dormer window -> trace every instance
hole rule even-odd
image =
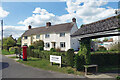
[[[24,39],[27,39],[27,36],[24,36]]]
[[[60,37],[65,37],[65,33],[60,33]]]
[[[51,36],[49,34],[45,34],[45,38],[49,38]]]
[[[36,39],[40,39],[40,34],[38,34],[37,36],[36,34]]]

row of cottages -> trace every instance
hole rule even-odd
[[[47,21],[46,26],[43,27],[33,28],[30,26],[28,26],[28,30],[23,33],[22,38],[22,46],[25,45],[29,46],[30,45],[34,42],[38,40],[43,40],[44,42],[44,50],[50,50],[52,48],[59,48],[63,51],[67,51],[68,49],[73,48],[74,50],[78,50],[79,48],[79,43],[78,39],[74,38],[75,39],[71,38],[71,36],[70,35],[74,33],[74,32],[78,30],[77,24],[76,23],[76,19],[74,18],[73,17],[72,22],[68,23],[53,25],[52,26],[50,22],[48,22]]]

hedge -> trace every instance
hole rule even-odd
[[[106,54],[101,53],[99,54],[91,54],[91,64],[96,64],[100,66],[105,66],[118,65],[120,64],[120,53],[113,53],[115,54],[111,53],[113,54],[106,53]]]
[[[66,52],[57,52],[45,51],[41,51],[37,49],[33,49],[30,53],[28,49],[28,55],[29,57],[33,57],[42,59],[46,59],[49,60],[50,59],[50,55],[55,55],[63,57],[62,58],[62,64],[64,64],[65,66],[66,62]]]

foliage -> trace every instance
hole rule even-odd
[[[120,80],[120,75],[119,75],[115,78],[118,80]]]
[[[32,45],[29,46],[30,49],[34,49],[34,46]]]
[[[98,50],[101,51],[106,51],[106,48],[104,46],[100,46]]]
[[[110,49],[110,51],[120,51],[120,43],[116,43],[118,44],[113,44]]]
[[[67,64],[68,65],[72,67],[74,66],[74,49],[69,49],[67,52],[66,56],[67,60],[66,58]]]
[[[78,53],[79,56],[84,56],[85,62],[85,64],[90,64],[90,56],[91,44],[91,40],[88,38],[84,38],[86,39],[82,39],[80,42],[80,49]]]
[[[50,51],[52,52],[56,52],[56,49],[55,48],[51,48]]]
[[[44,49],[44,47],[40,46],[38,47],[40,51],[43,51]]]
[[[10,47],[9,50],[9,52],[15,54],[15,48],[14,47]]]
[[[56,52],[61,52],[61,50],[58,46],[56,49]]]
[[[33,45],[35,49],[38,49],[39,46],[44,47],[44,42],[41,40],[35,42],[31,45]]]
[[[83,55],[80,55],[80,56],[77,54],[76,53],[74,61],[76,70],[80,71],[81,70],[85,67],[82,66],[85,64],[85,60]]]
[[[17,41],[17,45],[20,46],[21,46],[21,37],[19,37]]]
[[[21,47],[16,46],[14,47],[15,49],[15,54],[20,54],[21,52]]]
[[[107,42],[108,40],[108,38],[104,38],[103,42]]]
[[[96,64],[100,66],[104,66],[117,65],[119,64],[119,61],[120,57],[119,59],[120,54],[118,53],[110,53],[112,54],[108,53],[104,54],[102,53],[98,53],[100,54],[91,54],[91,64]]]
[[[100,43],[101,41],[97,39],[95,39],[92,41]]]
[[[9,47],[12,47],[16,45],[16,43],[15,39],[11,36],[10,37],[4,38],[3,41],[3,49],[8,50],[9,50]]]
[[[74,70],[73,69],[69,67],[67,70],[67,73],[70,74],[74,74]]]
[[[50,59],[50,55],[52,55],[61,56],[62,58],[62,64],[66,65],[66,52],[57,52],[45,51],[41,51],[37,49],[34,49],[34,51],[33,49],[31,53],[28,53],[28,56],[42,59],[46,59],[49,60]]]

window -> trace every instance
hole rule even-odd
[[[36,35],[36,39],[40,39],[40,34],[38,35]]]
[[[45,47],[48,48],[50,47],[50,43],[45,43]]]
[[[45,38],[49,38],[51,36],[49,34],[45,34]]]
[[[60,47],[65,47],[65,42],[60,42]]]
[[[65,35],[65,33],[60,33],[60,37],[64,37]]]
[[[24,46],[27,46],[27,43],[24,43]]]
[[[27,39],[27,36],[24,36],[24,39]]]

